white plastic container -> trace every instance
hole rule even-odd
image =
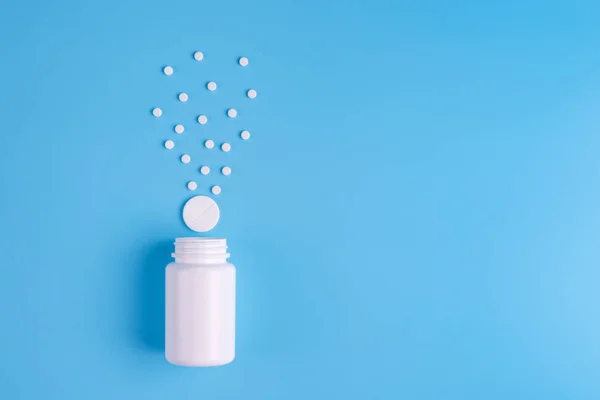
[[[235,286],[236,276],[235,267],[226,261],[228,257],[226,239],[206,238],[178,238],[175,242],[174,261],[166,267],[166,295],[165,356],[170,363],[185,366],[216,366],[230,363],[235,357]]]

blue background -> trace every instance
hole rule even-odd
[[[3,2],[0,14],[0,105],[2,144],[0,151],[0,341],[0,398],[12,399],[600,399],[600,268],[600,28],[600,4],[590,1],[338,1],[151,1],[35,1]],[[191,195],[184,184],[192,178],[200,184],[197,193],[207,194],[211,184],[221,184],[221,222],[211,234],[227,237],[238,272],[237,360],[231,365],[209,369],[176,368],[163,360],[164,272],[175,237],[190,235],[180,219],[181,206]],[[205,138],[233,143],[230,154],[201,147]],[[227,119],[223,112],[232,105],[240,111],[237,120]],[[216,172],[224,163],[232,166],[233,174],[226,178]],[[183,105],[175,99],[178,91],[188,91],[191,100]],[[161,145],[166,138],[176,140],[176,148],[168,152]],[[211,118],[205,127],[194,122],[200,112]],[[205,162],[214,172],[205,178],[197,170]],[[235,64],[241,54],[251,59],[247,69]],[[214,94],[203,88],[209,79],[220,85]],[[249,128],[253,138],[245,143],[237,134]],[[260,93],[254,101],[244,97],[251,86]],[[171,78],[161,74],[165,64],[176,68]],[[185,151],[193,157],[187,166],[177,160]],[[149,113],[157,105],[165,111],[159,120]],[[187,126],[180,137],[171,128],[178,122]],[[200,64],[191,58],[197,49],[206,55]]]

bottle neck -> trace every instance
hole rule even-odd
[[[172,256],[177,264],[217,264],[226,263],[227,258],[231,255],[227,251],[226,239],[222,238],[177,238],[175,242],[175,251]]]

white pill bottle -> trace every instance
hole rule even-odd
[[[178,238],[175,242],[175,251],[172,255],[175,260],[166,267],[165,330],[165,356],[170,363],[183,366],[217,366],[230,363],[235,358],[235,297],[236,275],[235,267],[226,261],[228,257],[226,239],[208,238]]]

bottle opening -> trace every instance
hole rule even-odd
[[[227,246],[225,238],[177,238],[175,241],[175,252],[171,254],[177,263],[210,262],[224,262],[230,255],[227,251],[228,246]]]

